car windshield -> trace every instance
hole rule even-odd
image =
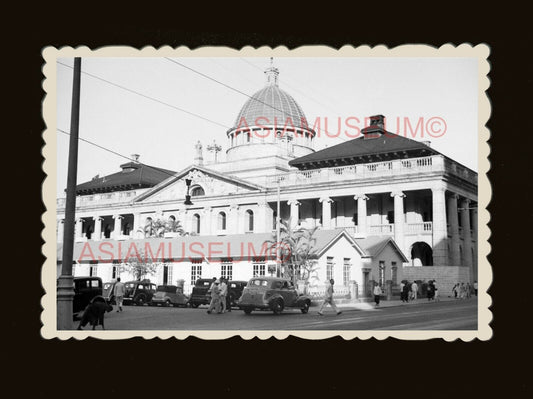
[[[250,286],[261,286],[265,287],[269,285],[269,281],[261,279],[254,279],[250,281]]]
[[[112,283],[105,283],[103,287],[107,290],[108,289],[112,286]]]

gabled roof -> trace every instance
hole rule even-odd
[[[385,248],[389,243],[393,246],[395,250],[399,253],[403,260],[403,262],[408,262],[408,260],[396,243],[390,236],[368,236],[364,238],[355,238],[355,240],[365,252],[368,255],[373,258],[379,255]]]
[[[364,251],[349,233],[344,229],[332,229],[330,230],[317,230],[314,236],[316,240],[314,246],[314,250],[316,254],[316,258],[322,256],[326,251],[343,237],[347,239],[352,246],[362,255],[366,255]]]
[[[137,188],[147,188],[152,187],[167,179],[176,173],[173,171],[136,162],[130,162],[120,166],[122,171],[101,177],[98,176],[87,182],[77,185],[76,190],[76,195],[88,195],[96,193],[131,190]]]
[[[136,197],[134,201],[141,201],[158,192],[184,177],[191,171],[197,170],[203,173],[214,177],[220,180],[251,190],[262,190],[264,187],[236,177],[231,175],[224,174],[207,168],[203,166],[195,165],[191,165],[178,172],[173,174],[173,175],[162,181],[149,190],[137,197]]]
[[[322,166],[326,164],[335,165],[353,164],[418,156],[427,156],[440,153],[427,145],[421,142],[388,132],[384,132],[384,134],[377,134],[378,137],[370,138],[361,137],[318,151],[290,161],[288,165],[300,168],[312,168],[313,164],[318,166],[322,162]]]

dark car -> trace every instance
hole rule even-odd
[[[311,300],[308,296],[299,294],[292,282],[286,279],[273,277],[263,277],[252,278],[244,289],[241,297],[238,302],[238,307],[243,310],[246,314],[250,314],[254,310],[272,310],[275,314],[279,314],[286,308],[299,308],[302,313],[307,313],[311,304]]]
[[[228,305],[232,307],[237,307],[237,302],[240,298],[244,289],[248,283],[248,281],[229,280],[228,285]]]
[[[143,280],[141,281],[130,281],[125,283],[125,293],[123,301],[125,305],[130,303],[141,306],[150,302],[153,296],[156,291],[156,285],[150,282],[150,280]]]
[[[192,290],[189,301],[190,305],[195,308],[203,304],[209,304],[211,300],[211,296],[209,292],[208,292],[210,287],[213,282],[213,279],[198,279],[195,284]]]
[[[76,316],[81,312],[83,312],[86,307],[91,301],[94,297],[102,295],[103,289],[102,279],[98,277],[74,277],[73,281],[74,287],[73,310],[74,317]]]
[[[111,304],[115,304],[114,289],[116,282],[112,281],[114,282],[107,282],[103,284],[103,293],[102,295],[107,302],[107,303]]]
[[[156,291],[151,300],[150,305],[154,305],[171,306],[180,306],[187,307],[189,298],[183,294],[183,288],[175,285],[158,285]]]

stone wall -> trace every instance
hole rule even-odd
[[[453,286],[458,282],[469,282],[469,268],[461,266],[423,266],[419,267],[411,266],[403,267],[403,278],[411,282],[415,280],[429,281],[430,280],[436,280],[436,285],[438,289],[440,297],[447,297],[453,295],[452,290]]]

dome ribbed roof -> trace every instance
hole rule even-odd
[[[263,126],[276,124],[282,128],[286,125],[288,127],[294,126],[295,127],[308,128],[307,124],[307,120],[304,113],[293,97],[278,87],[277,84],[270,84],[257,92],[245,103],[236,120],[234,127],[243,127],[257,125]],[[288,117],[292,120],[287,121]]]

